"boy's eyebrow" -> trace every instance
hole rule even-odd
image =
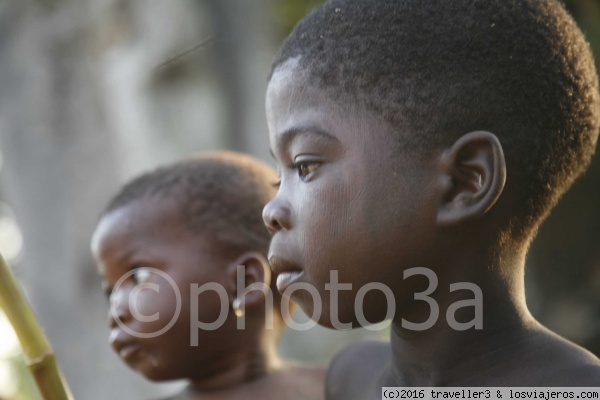
[[[301,135],[317,136],[317,137],[325,139],[329,141],[340,142],[337,138],[322,129],[318,127],[312,126],[307,126],[305,127],[294,127],[287,130],[283,132],[279,135],[279,145],[283,148],[287,147],[295,138]]]

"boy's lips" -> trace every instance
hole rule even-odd
[[[292,284],[300,280],[305,271],[299,270],[295,270],[293,271],[288,271],[278,274],[276,284],[277,288],[280,293],[283,293],[286,289],[288,287]]]
[[[269,256],[269,263],[272,269],[277,276],[276,286],[277,285],[278,292],[283,293],[287,287],[301,279],[304,274],[303,270],[297,263],[275,256]]]

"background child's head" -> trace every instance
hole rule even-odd
[[[246,295],[237,291],[237,265],[245,265],[245,286],[257,282],[270,282],[270,276],[266,258],[270,238],[261,219],[261,210],[273,195],[276,176],[271,168],[251,157],[235,153],[223,152],[187,160],[146,173],[127,184],[112,200],[98,223],[92,242],[92,249],[113,307],[109,313],[112,346],[131,367],[153,380],[182,379],[196,379],[207,376],[249,354],[259,354],[264,350],[266,313],[264,304],[265,294],[257,290]],[[237,298],[246,314],[245,330],[237,330],[232,304]],[[219,297],[213,285],[201,294],[191,289],[192,284],[202,285],[208,283],[217,286],[223,296]],[[268,333],[273,346],[281,327],[280,317],[276,317],[275,330]],[[220,327],[213,331],[200,328],[197,322],[206,324],[217,322]]]
[[[142,175],[125,185],[106,207],[105,214],[139,200],[152,197],[173,202],[180,214],[180,221],[192,233],[200,234],[212,240],[214,246],[222,246],[228,253],[252,250],[267,254],[270,239],[262,223],[261,215],[262,205],[268,201],[276,191],[273,184],[278,179],[273,169],[253,157],[238,153],[224,151],[184,160],[175,164],[159,168],[154,171]]]
[[[274,74],[291,59],[298,59],[299,68],[308,73],[311,84],[326,90],[334,99],[344,103],[359,103],[391,124],[398,136],[393,140],[399,150],[426,156],[436,149],[448,146],[464,134],[476,130],[489,130],[500,139],[507,160],[508,172],[507,185],[516,192],[513,217],[506,226],[519,239],[530,236],[561,195],[586,168],[594,151],[600,122],[600,106],[597,77],[589,48],[576,24],[557,0],[484,1],[356,0],[332,0],[317,8],[299,23],[283,45],[273,67]]]

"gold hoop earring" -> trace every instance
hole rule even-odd
[[[237,298],[233,301],[232,305],[233,311],[234,309],[234,314],[239,318],[243,316],[244,316],[245,312],[243,308],[242,302],[241,299]]]

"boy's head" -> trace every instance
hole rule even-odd
[[[312,281],[319,288],[329,269],[339,269],[340,276],[356,263],[356,271],[347,273],[347,281],[358,283],[400,281],[400,271],[393,265],[428,267],[439,237],[437,228],[468,224],[472,236],[500,254],[504,248],[523,249],[556,201],[588,165],[595,149],[600,121],[598,81],[589,47],[572,19],[556,0],[479,1],[411,0],[331,0],[304,17],[284,43],[275,62],[267,93],[267,114],[272,148],[282,167],[282,185],[278,196],[265,208],[265,219],[274,236],[271,251],[280,270],[302,269],[304,278]],[[311,218],[320,211],[310,208],[313,200],[325,205],[340,203],[322,216],[319,227],[308,227]],[[317,229],[333,243],[312,242],[308,232],[318,237]],[[330,175],[339,174],[326,184],[334,187],[330,195],[321,186]],[[365,270],[367,263],[379,266]],[[333,218],[330,225],[322,219]]]
[[[394,144],[401,150],[423,155],[449,145],[465,133],[476,130],[487,130],[494,133],[501,141],[507,161],[509,176],[518,180],[522,205],[515,219],[519,228],[530,231],[588,164],[594,151],[598,132],[600,107],[597,77],[589,48],[577,26],[557,0],[484,1],[352,0],[333,0],[317,8],[299,23],[283,45],[273,67],[273,73],[291,59],[298,58],[299,68],[307,72],[310,83],[341,102],[360,103],[392,125],[396,134]]]
[[[239,339],[241,334],[260,337],[265,325],[264,293],[252,292],[246,295],[237,292],[237,265],[245,265],[245,287],[255,282],[270,282],[265,256],[270,239],[260,217],[261,210],[274,194],[275,173],[271,168],[251,157],[229,152],[223,152],[182,161],[145,174],[128,183],[110,203],[100,219],[92,240],[92,249],[111,302],[109,321],[111,329],[111,344],[128,365],[153,380],[194,379],[210,372],[211,363],[240,346],[247,346],[249,341]],[[243,301],[247,315],[246,331],[238,331],[231,306],[235,298]],[[214,331],[199,328],[198,322],[205,324],[214,322],[220,326]],[[200,293],[191,288],[191,284],[204,285],[211,285]],[[197,343],[193,345],[191,332],[197,332]]]

